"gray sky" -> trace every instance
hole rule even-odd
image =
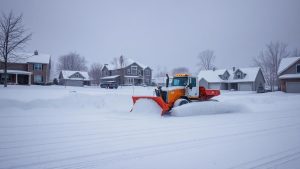
[[[94,62],[109,63],[115,57],[123,55],[150,66],[156,70],[157,65],[170,69],[181,66],[189,67],[191,71],[196,71],[197,56],[200,52],[206,49],[214,50],[216,55],[216,67],[221,68],[227,68],[233,66],[248,66],[252,64],[252,58],[258,55],[265,45],[271,41],[281,41],[288,44],[290,49],[300,48],[300,0],[294,0],[199,0],[195,1],[183,0],[179,1],[159,0],[131,0],[127,1],[123,0],[116,1],[112,0],[103,1],[99,0],[0,0],[0,11],[6,13],[13,9],[15,14],[24,13],[24,24],[33,34],[32,40],[28,44],[26,50],[30,52],[37,49],[42,53],[48,53],[55,57],[71,52],[76,52],[85,57],[90,64]]]

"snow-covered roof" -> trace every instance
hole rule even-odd
[[[132,60],[134,59],[129,58],[125,58],[124,61],[124,63],[125,67],[130,65],[134,63],[138,64],[140,66],[144,69],[150,66],[147,66],[139,62]],[[120,69],[120,65],[114,66],[116,65],[110,64],[105,64],[105,66],[109,69],[107,70],[111,70]]]
[[[34,53],[17,53],[19,54],[15,54],[17,55],[17,59],[8,59],[8,62],[19,63],[34,63],[49,64],[50,60],[50,57],[52,57],[48,54],[42,54],[38,53],[37,55],[34,55]]]
[[[283,58],[280,63],[278,70],[278,75],[280,74],[287,69],[292,65],[299,60],[300,60],[300,57],[289,57],[287,58]]]
[[[140,76],[125,76],[123,77],[130,78],[143,78]]]
[[[279,76],[279,79],[296,79],[300,78],[300,74],[286,74]]]
[[[7,70],[7,73],[10,74],[19,74],[26,75],[30,75],[33,73],[31,72],[19,70]],[[2,69],[1,68],[0,73],[4,73],[4,70]]]
[[[145,65],[139,62],[135,61],[134,60],[130,58],[127,58],[125,59],[127,63],[125,65],[127,66],[132,64],[135,63],[142,67],[144,69],[148,67],[148,66]]]
[[[254,82],[258,73],[260,69],[259,67],[251,67],[247,68],[236,68],[234,72],[232,69],[226,69],[212,70],[200,71],[198,75],[198,79],[201,80],[202,78],[211,83],[230,82]],[[239,70],[243,72],[243,73],[247,75],[242,79],[234,79],[234,73],[238,70]],[[229,76],[228,80],[225,80],[221,79],[219,75],[223,75],[226,71],[228,72],[230,76]]]
[[[217,70],[210,70],[200,71],[198,75],[198,79],[201,80],[203,77],[206,81],[211,82],[220,82],[224,81],[219,77],[219,75],[223,75],[225,73],[226,69],[221,69]]]
[[[119,77],[121,75],[115,75],[113,76],[107,76],[100,79],[113,79]]]
[[[61,71],[63,78],[63,79],[67,79],[80,80],[90,80],[88,73],[89,72],[81,71],[75,71],[63,70]],[[83,78],[70,78],[71,76],[75,74],[75,73],[79,73],[80,74],[85,78],[81,79]]]

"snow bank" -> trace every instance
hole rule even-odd
[[[171,111],[171,115],[174,116],[185,116],[204,115],[215,114],[232,113],[242,111],[240,110],[246,111],[247,109],[244,105],[240,104],[235,104],[227,102],[207,101],[205,102],[197,102],[191,103],[177,107],[173,108]]]
[[[140,99],[138,100],[137,100],[133,107],[132,112],[132,113],[136,114],[149,115],[161,116],[160,115],[162,111],[161,107],[154,101],[150,99]]]

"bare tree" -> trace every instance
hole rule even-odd
[[[118,69],[119,67],[119,61],[118,57],[114,57],[112,61],[111,62],[111,63],[115,69]]]
[[[172,75],[174,75],[180,73],[185,73],[189,74],[189,72],[188,68],[184,67],[177,67],[179,68],[174,68],[172,71]]]
[[[58,72],[62,70],[82,71],[86,71],[87,69],[86,62],[85,58],[76,53],[72,53],[71,51],[71,53],[64,55],[60,56],[58,59],[57,70]]]
[[[0,18],[0,62],[4,61],[4,87],[7,87],[7,80],[8,76],[7,72],[8,62],[12,62],[17,60],[20,59],[20,56],[16,55],[15,52],[24,48],[25,44],[31,39],[32,34],[26,34],[26,31],[22,23],[23,15],[15,16],[14,15],[12,11],[7,15],[3,14]]]
[[[124,68],[126,65],[126,59],[122,54],[119,58],[119,62],[120,68]]]
[[[206,51],[202,51],[198,56],[199,61],[198,65],[201,71],[202,70],[212,70],[214,67],[214,63],[213,65],[215,58],[214,51],[210,50],[204,50]]]
[[[295,48],[292,54],[292,57],[300,57],[300,50],[296,48],[296,50]]]
[[[93,63],[90,68],[89,72],[89,76],[93,79],[93,83],[97,84],[95,85],[100,85],[100,83],[102,75],[102,71],[103,65],[99,63]]]
[[[289,56],[289,53],[287,49],[287,44],[282,43],[278,42],[274,43],[272,42],[268,44],[267,44],[265,49],[262,51],[258,57],[254,58],[254,61],[255,65],[260,67],[261,68],[265,78],[266,82],[271,88],[272,91],[274,91],[276,85],[277,87],[279,82],[277,73],[281,59]]]
[[[166,75],[167,74],[168,74],[167,68],[165,66],[162,70],[160,66],[157,66],[155,70],[156,71],[155,76],[156,77],[165,77]]]

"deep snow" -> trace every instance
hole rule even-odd
[[[145,106],[142,100],[133,112],[129,112],[132,107],[131,95],[153,95],[153,88],[143,87],[125,87],[114,90],[95,88],[66,87],[58,86],[10,86],[6,88],[0,88],[0,168],[89,168],[175,168],[213,168],[268,168],[289,169],[300,168],[300,94],[288,94],[280,92],[259,94],[251,92],[230,92],[222,91],[221,96],[217,97],[218,102],[208,102],[194,103],[173,109],[172,116],[161,117],[156,106]]]

